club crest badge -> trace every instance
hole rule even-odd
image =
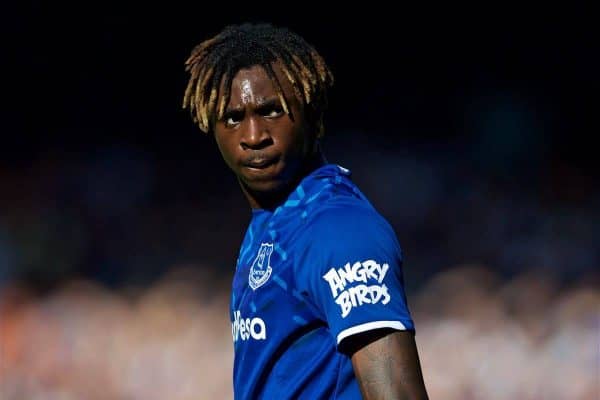
[[[272,268],[270,264],[270,258],[273,251],[273,243],[262,243],[257,255],[249,271],[249,286],[254,290],[255,290],[264,284],[269,278],[272,272]]]

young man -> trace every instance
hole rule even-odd
[[[393,230],[352,182],[348,169],[326,162],[319,143],[323,133],[323,113],[327,104],[327,92],[334,78],[322,57],[300,37],[290,31],[265,24],[226,27],[221,33],[197,46],[185,64],[191,76],[184,97],[184,103],[201,130],[213,135],[225,162],[237,176],[240,186],[252,209],[252,218],[241,247],[234,277],[230,308],[235,355],[234,366],[234,393],[236,399],[359,399],[370,399],[427,398],[414,337],[414,326],[405,299],[401,266],[401,251]]]

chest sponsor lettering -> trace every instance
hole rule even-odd
[[[266,340],[266,326],[264,320],[258,317],[250,318],[245,318],[241,316],[241,312],[238,310],[234,312],[234,319],[232,322],[232,333],[233,341],[236,342],[239,340],[245,341],[250,339],[257,340]]]

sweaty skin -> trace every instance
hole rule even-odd
[[[254,95],[253,88],[249,80],[248,81],[247,79],[242,81],[240,86],[241,88],[241,97],[242,103],[246,105],[252,101],[255,101],[255,97]]]
[[[231,94],[223,116],[215,122],[214,131],[217,145],[226,163],[235,174],[252,208],[270,208],[276,206],[305,175],[324,164],[324,159],[316,144],[316,130],[306,120],[302,103],[298,100],[288,79],[275,63],[273,69],[282,87],[291,115],[285,113],[275,86],[262,66],[256,66],[238,71],[231,82]]]

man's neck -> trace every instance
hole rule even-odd
[[[291,192],[296,188],[300,181],[315,170],[326,164],[327,161],[321,151],[319,151],[311,158],[306,161],[303,168],[299,172],[296,177],[286,184],[285,187],[277,192],[261,193],[252,191],[240,181],[240,185],[252,209],[258,209],[273,210],[285,201]]]

